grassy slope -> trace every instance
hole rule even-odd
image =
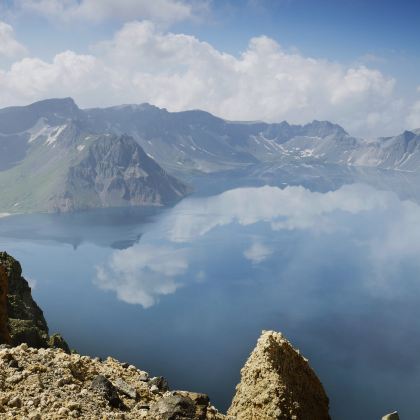
[[[6,171],[0,172],[0,212],[9,213],[43,212],[48,211],[48,205],[50,198],[63,190],[68,169],[72,165],[83,155],[74,149],[64,150],[59,150],[39,143],[33,145],[26,158],[18,165]]]

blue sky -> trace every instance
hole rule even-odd
[[[224,0],[197,1],[193,0],[119,0],[3,0],[0,18],[0,86],[0,106],[21,104],[52,96],[73,96],[81,106],[102,106],[130,102],[151,102],[172,110],[202,108],[228,119],[260,119],[275,121],[286,119],[292,122],[302,122],[313,119],[327,119],[337,121],[354,134],[368,137],[393,134],[405,128],[420,128],[420,2],[381,0],[246,0],[242,1]]]

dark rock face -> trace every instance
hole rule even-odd
[[[33,299],[31,293],[31,289],[28,283],[22,276],[22,271],[20,263],[6,253],[1,251],[0,256],[0,263],[6,271],[8,278],[8,300],[7,305],[8,321],[12,345],[17,345],[24,342],[33,347],[48,347],[48,327],[42,311]]]
[[[47,324],[42,311],[32,298],[31,289],[28,283],[22,275],[22,269],[20,263],[5,252],[0,252],[0,266],[6,274],[7,280],[7,322],[10,335],[10,344],[15,346],[26,342],[29,346],[39,348],[56,347],[61,348],[67,352],[70,351],[67,344],[61,336],[55,335],[50,338]]]
[[[119,207],[148,205],[159,206],[173,204],[185,196],[191,190],[187,186],[170,175],[145,153],[141,147],[129,136],[104,135],[97,138],[89,148],[85,157],[75,165],[69,168],[63,193],[55,197],[50,204],[50,210],[64,212],[96,207]]]
[[[59,348],[63,350],[70,355],[71,351],[67,343],[61,335],[56,333],[51,336],[50,337],[48,341],[48,346],[52,348]]]
[[[177,394],[186,397],[190,398],[193,402],[195,407],[195,419],[202,420],[207,420],[208,409],[210,405],[210,401],[208,395],[200,393],[191,392],[185,391],[176,391]]]
[[[164,377],[160,376],[156,377],[154,377],[150,379],[149,384],[151,386],[155,385],[159,390],[159,391],[164,392],[169,390],[169,386],[168,382]]]
[[[115,382],[115,387],[119,392],[132,399],[137,399],[137,392],[134,387],[131,386],[121,378],[117,378]]]
[[[157,402],[151,405],[149,413],[150,417],[156,420],[188,420],[195,419],[195,407],[193,401],[188,397],[183,396],[179,395],[170,395],[164,397]]]
[[[105,376],[101,375],[97,375],[93,380],[91,385],[92,389],[99,393],[101,395],[109,402],[110,406],[118,408],[122,408],[123,404],[118,395],[117,390],[114,386]]]
[[[10,337],[8,329],[7,320],[8,319],[7,314],[7,300],[8,282],[7,275],[3,267],[0,265],[0,344],[6,344],[10,342]]]

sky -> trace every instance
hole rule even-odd
[[[202,109],[229,120],[260,120],[275,122],[305,123],[315,119],[332,121],[340,124],[351,134],[367,138],[394,135],[404,130],[420,128],[420,1],[400,0],[209,0],[0,0],[0,107],[25,104],[51,97],[73,97],[81,108],[147,102],[172,111]]]

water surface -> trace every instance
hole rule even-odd
[[[134,364],[154,375],[166,375],[172,387],[207,392],[216,406],[224,410],[228,406],[239,378],[239,371],[263,328],[282,331],[309,359],[324,385],[331,400],[331,414],[334,419],[376,418],[397,408],[404,419],[417,418],[420,408],[417,396],[419,387],[420,316],[420,207],[391,193],[377,191],[365,185],[355,184],[330,192],[318,193],[299,187],[278,188],[274,187],[237,188],[208,197],[192,196],[170,209],[96,211],[63,216],[37,215],[0,219],[0,246],[22,262],[24,273],[33,286],[34,297],[43,309],[52,331],[60,331],[72,347],[85,354],[114,357]]]

